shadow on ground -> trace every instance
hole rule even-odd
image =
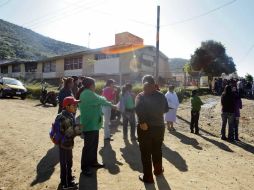
[[[37,171],[36,169],[37,174],[36,177],[30,185],[31,186],[33,186],[39,183],[42,183],[46,181],[50,178],[53,173],[55,169],[55,167],[59,162],[59,151],[58,146],[54,146],[54,147],[48,150],[46,154],[40,161],[37,166]]]
[[[129,142],[129,140],[124,140],[125,146],[125,147],[120,149],[120,150],[125,161],[133,171],[139,171],[140,173],[142,172],[142,168],[140,152],[138,143],[136,141],[132,141],[132,143]]]
[[[209,142],[213,144],[219,148],[225,151],[230,152],[235,152],[231,149],[230,148],[230,147],[223,143],[215,140],[213,139],[211,139],[202,135],[200,135],[200,137]]]
[[[241,141],[241,142],[232,143],[232,144],[241,148],[246,151],[251,153],[254,154],[254,146],[252,145]]]
[[[97,174],[97,170],[94,170],[93,176],[89,177],[83,176],[85,175],[80,174],[79,183],[79,190],[97,190],[98,188]]]
[[[116,156],[116,152],[113,150],[111,145],[109,141],[105,141],[104,145],[99,152],[99,153],[102,157],[102,160],[105,165],[105,170],[106,168],[109,172],[111,174],[115,175],[119,173],[120,171],[119,165],[124,165],[121,162],[117,161]]]
[[[188,145],[190,145],[194,147],[194,148],[198,150],[202,150],[202,149],[201,145],[200,147],[198,141],[194,138],[189,137],[179,132],[175,131],[174,131],[172,132],[171,133],[171,134],[178,138],[179,140],[180,138],[181,143]]]
[[[173,165],[180,171],[182,172],[186,172],[188,171],[188,167],[185,160],[183,158],[178,152],[172,150],[164,144],[163,145],[162,147],[163,157],[167,160]]]

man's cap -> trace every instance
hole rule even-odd
[[[63,103],[63,108],[65,108],[69,105],[77,105],[80,101],[81,100],[77,100],[73,97],[71,96],[67,96],[69,97],[64,98]]]

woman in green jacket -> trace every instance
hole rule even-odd
[[[80,122],[82,126],[82,130],[84,137],[84,146],[82,151],[81,166],[82,174],[88,176],[92,176],[91,167],[101,168],[105,165],[98,163],[97,154],[99,138],[99,129],[102,128],[102,106],[110,106],[115,107],[112,103],[107,101],[104,97],[100,96],[95,93],[95,80],[87,76],[83,81],[83,85],[84,89],[80,96],[80,102],[79,106],[81,115],[80,116]]]

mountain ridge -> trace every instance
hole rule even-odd
[[[68,43],[59,41],[42,35],[31,30],[6,21],[0,19],[0,60],[18,59],[21,60],[36,60],[64,54],[87,50],[88,48]]]

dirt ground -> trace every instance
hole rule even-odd
[[[80,160],[83,142],[79,137],[75,139],[73,172],[80,184],[80,190],[143,190],[196,189],[229,189],[242,190],[253,189],[254,183],[254,108],[254,102],[249,100],[245,100],[240,123],[240,136],[242,142],[233,144],[220,140],[219,136],[220,126],[220,110],[219,97],[208,96],[202,98],[207,104],[203,107],[200,120],[201,133],[200,137],[189,132],[190,110],[190,105],[189,101],[184,102],[180,107],[178,113],[178,120],[176,126],[177,131],[173,133],[166,132],[163,148],[163,163],[165,170],[164,175],[155,179],[155,185],[145,185],[138,180],[138,176],[142,169],[139,150],[137,142],[123,141],[122,136],[122,126],[116,126],[112,127],[112,133],[115,140],[110,143],[104,144],[103,137],[103,129],[100,133],[99,159],[106,164],[106,168],[97,170],[92,178],[86,178],[80,174]],[[59,171],[58,148],[54,147],[48,136],[49,130],[57,112],[57,108],[51,107],[42,107],[37,101],[29,100],[24,101],[17,99],[0,99],[0,190],[53,190],[58,189],[59,179]]]

